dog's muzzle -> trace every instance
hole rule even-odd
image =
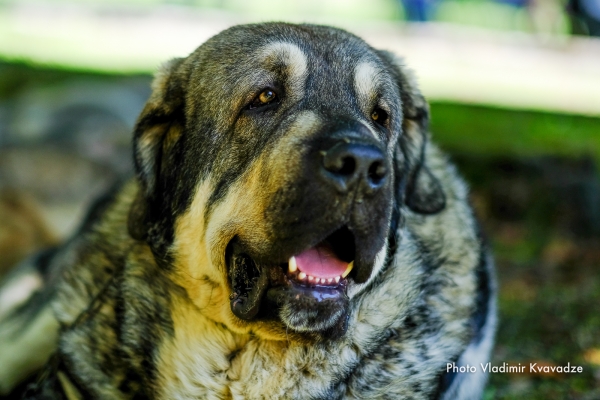
[[[273,198],[271,209],[277,212],[267,212],[266,224],[270,224],[272,231],[279,233],[269,254],[256,253],[244,237],[235,237],[228,246],[227,257],[232,291],[230,309],[239,318],[249,320],[259,317],[279,316],[288,327],[300,331],[335,331],[328,336],[338,336],[346,330],[345,322],[348,314],[349,302],[346,291],[349,284],[366,282],[372,273],[376,255],[383,245],[387,236],[391,206],[390,162],[383,149],[364,128],[352,129],[346,124],[342,129],[330,130],[315,137],[303,159],[302,175],[289,198]],[[262,307],[264,298],[268,299],[268,307]]]

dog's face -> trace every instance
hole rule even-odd
[[[358,38],[346,32],[327,27],[280,24],[237,26],[215,36],[186,58],[173,60],[156,76],[151,97],[137,123],[134,142],[136,167],[141,188],[130,214],[130,233],[149,242],[158,262],[171,271],[190,298],[206,315],[236,331],[252,331],[268,337],[337,337],[345,332],[352,296],[374,278],[386,260],[405,204],[417,212],[433,213],[444,207],[443,193],[423,162],[428,111],[425,101],[390,54],[374,50]]]

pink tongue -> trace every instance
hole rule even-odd
[[[349,263],[343,261],[337,258],[336,256],[328,246],[323,245],[319,245],[309,249],[295,256],[298,269],[308,275],[320,278],[333,278],[342,274],[346,269]]]

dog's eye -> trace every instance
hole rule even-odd
[[[276,92],[270,89],[265,89],[256,97],[250,105],[248,109],[251,109],[268,105],[274,102],[278,99]]]
[[[388,114],[382,109],[378,107],[372,111],[371,115],[371,119],[375,122],[381,125],[385,124],[388,118]]]

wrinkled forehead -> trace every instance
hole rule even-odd
[[[210,40],[200,50],[201,68],[195,68],[196,79],[211,87],[227,93],[230,98],[237,98],[240,102],[247,101],[247,96],[253,96],[252,89],[281,85],[286,85],[285,89],[292,89],[295,95],[302,98],[308,88],[310,94],[326,93],[351,89],[360,100],[369,101],[374,97],[385,95],[394,95],[393,78],[380,58],[374,50],[359,38],[343,31],[325,27],[279,26],[268,25],[243,27],[225,32]]]

